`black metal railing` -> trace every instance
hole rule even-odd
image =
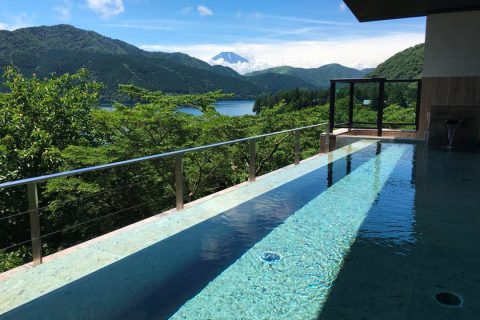
[[[378,136],[382,136],[382,132],[385,126],[397,127],[408,126],[415,126],[415,130],[418,131],[419,127],[419,116],[421,96],[422,86],[422,79],[387,80],[386,78],[352,78],[350,79],[332,79],[330,87],[330,109],[329,120],[330,126],[329,131],[332,132],[336,128],[347,128],[350,130],[355,128],[370,129],[376,129]],[[400,122],[396,123],[388,122],[383,122],[385,103],[385,83],[417,83],[416,93],[415,122],[411,123]],[[354,115],[355,91],[355,84],[359,83],[374,84],[378,84],[378,95],[377,116],[375,122],[354,122]],[[337,86],[338,83],[348,84],[349,86],[348,122],[335,123],[335,117]]]

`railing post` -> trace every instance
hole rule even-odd
[[[384,100],[385,79],[381,78],[379,82],[378,104],[377,117],[377,126],[378,136],[380,137],[382,136],[383,126],[383,122]]]
[[[181,211],[184,207],[183,181],[183,153],[180,153],[175,155],[175,178],[176,200],[176,209]]]
[[[352,82],[350,83],[349,96],[350,100],[349,101],[349,106],[348,123],[348,129],[351,130],[353,126],[353,118],[354,100],[354,82]]]
[[[300,163],[300,131],[295,131],[294,134],[295,139],[294,146],[294,164],[297,165]]]
[[[330,90],[330,105],[329,120],[330,132],[333,132],[335,124],[334,125],[335,115],[335,108],[336,88],[336,82],[332,80],[331,79]]]
[[[249,182],[254,182],[256,178],[256,141],[257,140],[253,139],[249,141]]]
[[[33,264],[37,265],[42,263],[42,253],[41,234],[39,213],[38,192],[37,183],[28,183],[27,186],[27,190],[28,206],[30,226],[32,247]]]
[[[329,146],[330,142],[330,126],[328,122],[326,124],[325,130],[325,134],[321,134],[320,143],[320,153],[328,153],[330,150]]]
[[[333,131],[331,131],[330,124],[331,123],[327,123],[326,132],[326,144],[325,149],[327,153],[331,151],[330,146],[330,135],[331,135]]]

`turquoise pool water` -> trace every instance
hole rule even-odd
[[[480,172],[470,164],[480,161],[480,154],[427,149],[424,145],[376,143],[310,172],[95,272],[2,315],[0,319],[322,319],[471,319],[478,315],[480,255],[478,227],[480,223]],[[465,298],[465,307],[461,309],[446,309],[433,300],[432,296],[440,290],[455,291]]]
[[[343,258],[348,251],[368,213],[395,167],[409,147],[405,145],[392,145],[379,155],[367,161],[299,209],[249,250],[239,259],[210,283],[198,294],[184,305],[174,314],[173,319],[210,319],[214,318],[234,319],[236,315],[246,319],[294,319],[312,319],[318,314],[341,267]],[[276,252],[282,257],[277,263],[264,262],[260,258],[263,252]]]

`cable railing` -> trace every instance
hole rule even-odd
[[[257,140],[273,136],[293,133],[294,137],[294,157],[293,161],[294,165],[299,165],[301,156],[301,133],[305,130],[324,127],[327,137],[329,133],[329,122],[312,125],[306,126],[259,135],[223,142],[179,150],[132,159],[67,171],[8,182],[0,183],[0,189],[26,186],[28,210],[13,214],[4,217],[0,217],[0,223],[5,221],[25,214],[29,214],[30,235],[30,239],[18,242],[4,248],[0,248],[0,251],[8,250],[13,248],[31,243],[32,249],[33,265],[37,265],[42,263],[42,239],[63,232],[113,216],[132,209],[147,205],[149,201],[126,208],[122,208],[111,213],[76,223],[60,230],[53,231],[42,235],[40,219],[41,211],[46,208],[39,205],[39,199],[38,184],[46,182],[53,179],[77,176],[88,173],[96,172],[159,159],[174,157],[175,161],[174,184],[176,203],[176,210],[182,210],[184,206],[184,154],[191,153],[241,143],[249,143],[248,172],[248,181],[253,183],[256,179],[256,174]],[[98,192],[87,195],[81,198],[90,197],[99,194],[110,192],[111,190],[103,190]],[[74,199],[69,201],[76,201],[79,199]],[[116,189],[121,189],[125,187],[120,187]],[[142,181],[138,184],[146,182]]]

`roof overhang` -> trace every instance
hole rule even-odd
[[[480,0],[343,0],[360,22],[383,20],[424,16],[431,14],[438,13],[475,10],[480,10]]]

